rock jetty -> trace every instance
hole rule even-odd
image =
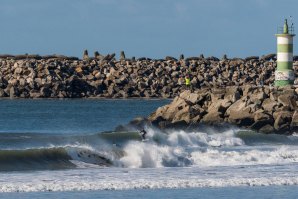
[[[271,54],[261,57],[253,56],[242,59],[238,58],[230,59],[226,56],[221,59],[214,57],[203,58],[204,56],[184,58],[182,54],[179,59],[169,56],[162,59],[151,59],[144,57],[138,59],[134,58],[128,59],[123,51],[120,54],[120,60],[115,59],[115,54],[102,55],[95,51],[94,57],[90,57],[85,49],[82,60],[76,57],[70,57],[55,55],[46,56],[32,55],[20,55],[16,56],[8,55],[0,55],[0,97],[37,98],[82,98],[93,97],[116,98],[144,97],[147,98],[173,98],[179,95],[184,90],[184,75],[189,74],[191,78],[191,83],[194,90],[205,88],[220,88],[229,86],[260,85],[271,85],[274,81],[274,73],[276,66],[276,54]],[[297,76],[298,66],[298,62],[295,62],[294,67]],[[298,61],[297,56],[293,60]]]
[[[154,125],[160,128],[172,128],[194,126],[198,126],[203,124],[210,125],[218,125],[227,123],[241,127],[255,130],[264,133],[281,133],[285,134],[289,133],[298,132],[298,88],[292,87],[287,87],[279,88],[268,86],[255,86],[247,85],[243,86],[235,86],[224,88],[204,88],[193,91],[184,91],[169,104],[159,108],[147,118]]]

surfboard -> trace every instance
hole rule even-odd
[[[77,153],[78,160],[83,161],[83,162],[88,163],[99,165],[110,165],[112,164],[111,160],[110,160],[103,155],[94,153],[94,152],[87,150],[82,150]]]

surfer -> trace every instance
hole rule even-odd
[[[142,129],[140,132],[141,135],[143,140],[145,140],[147,132],[146,133],[145,129]]]

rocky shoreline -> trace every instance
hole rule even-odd
[[[179,59],[168,56],[163,59],[154,60],[145,57],[137,59],[133,58],[127,59],[123,51],[117,61],[114,54],[102,55],[95,51],[94,57],[89,57],[88,52],[84,51],[83,60],[76,57],[70,57],[54,55],[49,56],[29,55],[0,55],[0,97],[21,98],[145,98],[175,98],[170,104],[160,108],[149,116],[146,120],[132,121],[132,125],[148,122],[160,128],[171,128],[196,126],[229,124],[251,129],[264,133],[292,133],[298,131],[298,90],[296,86],[279,88],[272,86],[274,82],[274,74],[276,66],[276,54],[271,54],[261,57],[253,56],[243,59],[237,58],[229,59],[226,55],[221,59],[214,57],[203,58],[204,56],[185,58],[182,54]],[[191,88],[185,88],[184,78],[187,74],[191,79]],[[298,78],[298,57],[294,56],[294,72]]]
[[[159,108],[147,118],[153,125],[162,129],[177,128],[197,127],[201,125],[215,125],[228,124],[237,126],[243,128],[251,129],[263,133],[275,133],[290,134],[298,131],[298,87],[287,87],[279,88],[268,86],[260,86],[260,87],[245,85],[247,86],[238,86],[223,88],[208,88],[197,90],[193,92],[189,91],[184,91],[169,104]]]
[[[182,54],[179,59],[168,56],[163,59],[156,60],[143,57],[138,59],[132,58],[130,59],[126,58],[124,52],[121,52],[120,59],[116,61],[115,54],[101,55],[96,51],[93,57],[89,57],[88,52],[84,51],[83,60],[76,57],[70,57],[54,55],[49,56],[29,55],[20,55],[16,56],[8,55],[0,55],[0,97],[33,98],[87,98],[91,97],[106,98],[133,98],[137,97],[152,98],[173,98],[177,96],[184,90],[184,77],[188,74],[191,78],[191,84],[194,90],[205,88],[221,88],[233,86],[237,86],[252,85],[256,86],[263,85],[271,85],[274,81],[274,73],[276,65],[276,54],[271,54],[261,57],[253,56],[242,59],[238,58],[230,59],[225,56],[220,59],[213,57],[204,58],[204,56],[184,58]],[[297,77],[298,69],[298,58],[294,56],[294,69]]]

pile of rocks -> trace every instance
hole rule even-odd
[[[274,73],[276,66],[276,54],[270,54],[260,58],[254,56],[243,59],[237,58],[233,59],[229,59],[225,56],[220,60],[215,57],[204,58],[204,56],[196,57],[192,57],[185,59],[182,55],[179,60],[175,58],[168,56],[164,59],[154,60],[148,58],[130,59],[125,58],[124,52],[121,52],[120,60],[116,60],[115,54],[101,55],[96,51],[93,57],[89,57],[88,52],[85,50],[82,61],[75,57],[70,57],[54,55],[50,56],[28,55],[21,55],[17,56],[7,55],[0,55],[0,97],[43,98],[59,98],[92,97],[121,98],[136,97],[157,98],[155,97],[172,98],[180,94],[184,89],[184,75],[189,74],[191,78],[191,83],[194,90],[198,88],[214,88],[230,86],[240,86],[248,84],[253,85],[269,85],[274,83]],[[296,75],[298,68],[298,64],[294,64]]]
[[[201,124],[216,125],[226,123],[254,130],[265,133],[289,133],[298,132],[298,88],[292,87],[276,88],[268,86],[256,87],[247,85],[241,87],[237,86],[224,88],[207,88],[194,91],[196,92],[184,91],[178,96],[168,105],[158,108],[157,111],[151,114],[148,119],[152,124],[161,128],[168,128],[187,127],[191,125],[197,126]]]

